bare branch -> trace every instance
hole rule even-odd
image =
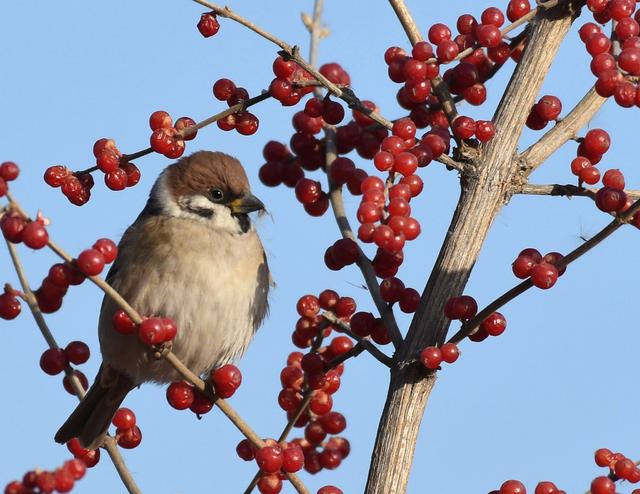
[[[518,194],[537,195],[562,196],[570,197],[579,196],[588,197],[594,200],[599,189],[578,187],[570,184],[565,185],[555,184],[544,185],[532,184],[524,184],[514,193]],[[625,190],[627,197],[633,200],[640,199],[640,190]]]

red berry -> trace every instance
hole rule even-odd
[[[528,0],[510,0],[507,7],[506,12],[508,18],[510,22],[514,22],[528,13],[532,9]]]
[[[462,139],[468,139],[472,137],[476,131],[476,123],[472,118],[464,116],[458,116],[453,122],[452,126],[452,130],[455,136]]]
[[[116,257],[118,252],[116,244],[111,239],[103,238],[98,240],[94,243],[92,248],[98,251],[102,254],[105,263],[109,264],[114,261]]]
[[[626,205],[627,199],[626,193],[622,190],[608,187],[602,187],[596,194],[596,206],[601,210],[605,212],[619,212],[623,210]]]
[[[298,444],[294,443],[290,443],[287,447],[283,449],[283,459],[282,470],[290,473],[299,471],[304,465],[304,454],[302,448]]]
[[[44,180],[49,186],[54,187],[60,187],[66,178],[69,176],[70,172],[67,168],[62,165],[54,165],[46,169],[44,176]]]
[[[122,309],[118,309],[114,314],[112,318],[112,325],[114,329],[119,333],[124,334],[132,334],[136,331],[137,326]]]
[[[76,262],[81,271],[87,276],[96,276],[100,274],[104,268],[105,264],[105,259],[102,253],[98,250],[92,248],[82,251],[78,257]]]
[[[65,353],[60,348],[51,348],[42,353],[40,360],[40,368],[46,373],[50,375],[56,375],[62,372],[65,368],[68,362]]]
[[[342,432],[346,427],[346,420],[342,414],[338,412],[332,411],[320,417],[319,420],[321,424],[323,429],[329,434],[338,434]]]
[[[116,433],[117,441],[118,445],[123,448],[128,449],[132,449],[138,446],[142,440],[142,436],[140,428],[136,425],[131,428],[127,429],[117,429]]]
[[[183,381],[174,382],[169,385],[166,392],[166,396],[169,403],[172,407],[178,410],[183,410],[188,408],[193,404],[194,398],[194,393],[192,385]]]
[[[216,81],[213,86],[213,94],[217,99],[222,101],[226,101],[234,94],[236,89],[236,85],[230,79],[223,78]]]
[[[77,381],[82,389],[85,391],[88,389],[88,380],[85,374],[80,371],[76,369],[69,375],[65,375],[63,379],[63,386],[68,393],[75,396],[77,395],[76,387],[74,383]]]
[[[603,176],[602,181],[604,186],[616,189],[624,189],[625,185],[625,181],[623,173],[618,169],[611,169],[607,170]]]
[[[112,171],[105,174],[104,179],[105,185],[110,189],[116,191],[124,190],[127,186],[128,182],[128,178],[127,174],[125,170],[121,168],[117,168]]]
[[[487,142],[495,136],[495,129],[493,124],[491,121],[479,120],[476,123],[475,134],[477,138],[481,142]]]
[[[520,482],[516,480],[507,480],[500,486],[499,494],[526,494],[526,489],[524,485]]]
[[[21,310],[21,305],[19,300],[11,293],[5,292],[0,295],[0,318],[7,320],[11,320],[16,318],[20,314]]]
[[[494,312],[484,320],[481,324],[481,328],[488,334],[492,336],[497,336],[503,333],[506,328],[507,323],[506,320],[502,314],[498,312]]]
[[[192,118],[184,116],[177,119],[175,123],[175,129],[184,137],[182,138],[186,141],[194,140],[197,134],[197,129],[190,129],[196,125],[196,122]]]
[[[248,439],[242,439],[236,447],[236,452],[240,458],[246,461],[252,461],[255,457],[255,453],[254,449],[252,445]]]
[[[558,489],[554,483],[547,481],[543,481],[538,483],[535,489],[534,494],[557,494]]]
[[[303,317],[312,318],[319,312],[320,306],[318,298],[312,295],[305,295],[298,300],[296,307],[298,314]]]
[[[29,247],[35,249],[40,249],[47,245],[49,238],[48,234],[43,224],[39,221],[33,221],[26,224],[22,230],[21,240]]]
[[[451,31],[447,25],[441,23],[437,23],[432,25],[428,31],[428,38],[431,43],[438,45],[443,41],[451,38]]]
[[[138,329],[138,338],[144,343],[150,346],[158,345],[166,340],[166,334],[164,322],[161,318],[151,317],[143,320]]]
[[[15,180],[19,175],[20,170],[17,164],[11,161],[7,161],[0,164],[0,177],[7,182]]]
[[[173,126],[173,122],[171,116],[165,111],[159,110],[152,113],[149,118],[149,123],[151,130],[155,130],[161,128],[169,128]]]
[[[276,446],[264,446],[255,453],[256,462],[261,471],[271,474],[279,471],[283,464],[283,454],[281,449]]]
[[[560,99],[555,96],[549,95],[544,95],[534,106],[534,110],[542,119],[547,121],[556,120],[559,116],[562,109],[562,105]]]
[[[477,303],[474,298],[466,295],[463,295],[458,297],[454,297],[448,300],[444,308],[444,315],[450,319],[468,320],[472,318],[477,312]]]
[[[136,417],[133,411],[127,408],[118,408],[113,417],[111,422],[116,428],[124,430],[133,428],[136,424]]]
[[[594,479],[591,483],[590,489],[592,494],[614,494],[616,489],[615,483],[608,477],[604,476],[599,476]]]
[[[203,415],[211,411],[213,407],[213,402],[205,395],[198,391],[194,391],[194,400],[191,406],[190,405],[190,410],[197,415]]]
[[[66,346],[64,350],[64,354],[67,360],[75,365],[79,365],[85,363],[89,359],[90,355],[90,350],[87,344],[81,341],[72,341]]]
[[[420,360],[426,368],[434,370],[439,368],[440,364],[442,361],[442,353],[440,349],[436,347],[430,346],[423,349],[420,353]]]
[[[401,310],[406,313],[412,313],[416,311],[418,307],[420,300],[420,295],[418,291],[412,288],[405,288],[402,292],[400,297],[399,304]]]
[[[609,466],[612,461],[613,457],[613,453],[609,449],[605,448],[601,448],[595,451],[595,463],[601,467],[605,467]]]
[[[584,149],[588,154],[601,155],[607,152],[610,146],[610,137],[608,133],[601,129],[593,129],[588,131],[584,138],[583,143]]]
[[[224,399],[231,397],[240,386],[242,382],[242,375],[239,369],[235,366],[231,364],[227,364],[212,371],[211,376],[211,380],[217,395]]]
[[[219,31],[220,25],[214,13],[212,12],[202,14],[200,19],[197,25],[197,27],[202,36],[206,38],[214,35]]]
[[[547,289],[552,287],[556,282],[559,274],[557,268],[551,264],[543,261],[534,266],[531,271],[531,280],[534,285],[535,286],[542,289]]]
[[[460,353],[458,347],[453,343],[444,343],[440,349],[442,357],[442,361],[448,363],[452,363],[456,361],[459,357]]]

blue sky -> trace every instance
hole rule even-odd
[[[90,204],[78,209],[40,180],[47,165],[62,163],[78,170],[92,164],[91,143],[103,136],[115,138],[122,151],[133,152],[148,145],[148,114],[158,109],[200,120],[224,108],[210,93],[213,81],[228,76],[254,95],[269,84],[276,47],[224,19],[218,36],[204,40],[194,27],[203,9],[192,2],[160,0],[103,4],[80,2],[7,3],[0,21],[4,77],[0,79],[1,161],[14,160],[22,166],[21,178],[11,188],[32,215],[40,208],[53,221],[49,234],[70,252],[76,254],[102,236],[117,239],[142,208],[156,175],[169,161],[154,154],[137,161],[144,175],[138,187],[115,194],[98,182]],[[510,478],[521,479],[532,489],[538,480],[551,480],[568,492],[583,492],[600,471],[592,461],[593,450],[603,446],[638,458],[637,397],[634,374],[639,339],[634,311],[640,233],[627,226],[569,268],[567,274],[549,291],[531,290],[503,310],[509,323],[505,334],[478,344],[463,342],[461,359],[441,372],[422,425],[409,492],[488,492]],[[280,370],[290,350],[297,297],[329,287],[357,299],[360,309],[373,310],[356,267],[330,273],[323,266],[323,252],[339,235],[331,216],[309,218],[286,188],[267,189],[257,179],[263,143],[271,139],[288,141],[293,110],[269,100],[252,110],[260,119],[259,133],[249,138],[207,127],[187,148],[219,150],[238,156],[247,169],[255,192],[272,213],[258,222],[277,287],[271,298],[271,314],[240,364],[244,385],[230,403],[264,437],[278,435],[286,419],[276,403]],[[191,413],[171,410],[160,387],[148,385],[128,396],[126,404],[135,410],[144,435],[142,446],[124,455],[144,493],[243,492],[256,467],[237,458],[233,449],[241,436],[217,410],[198,421]],[[37,362],[45,344],[26,310],[15,322],[0,322],[5,351],[0,368],[5,397],[0,412],[4,438],[0,447],[0,482],[8,481],[35,467],[54,468],[67,458],[66,449],[52,442],[53,434],[75,404],[56,378],[41,373]],[[467,288],[482,306],[515,283],[509,264],[524,247],[568,252],[610,220],[586,198],[515,197],[497,218]],[[375,101],[388,119],[402,115],[395,101],[396,85],[388,80],[382,54],[389,45],[409,46],[387,2],[326,2],[324,21],[332,33],[320,46],[320,62],[339,62],[349,71],[356,94]],[[338,470],[302,476],[312,490],[333,483],[349,494],[363,490],[376,428],[387,390],[388,372],[365,353],[348,364],[334,406],[347,416],[352,453]],[[422,290],[458,198],[458,177],[435,163],[420,172],[426,189],[411,205],[422,224],[422,235],[408,246],[400,274],[406,284]],[[95,353],[82,370],[92,378],[99,365],[96,324],[102,293],[88,283],[71,290],[61,311],[47,318],[61,345],[78,338],[87,341]],[[589,126],[609,129],[614,143],[599,169],[622,168],[630,188],[638,188],[640,177],[636,156],[637,109],[621,109],[609,101]],[[560,96],[567,112],[593,83],[588,58],[574,29],[567,39],[542,91]],[[311,11],[313,2],[236,2],[230,6],[306,52],[309,38],[300,20],[300,10]],[[416,1],[408,3],[424,33],[433,22],[454,23],[459,14],[483,10],[473,1],[453,1],[446,10]],[[531,177],[534,183],[570,183],[575,144],[567,144]],[[109,462],[104,460],[79,483],[75,492],[118,492],[122,489]],[[489,85],[489,99],[485,106],[461,111],[489,120],[514,64],[510,62]],[[37,285],[55,259],[51,253],[20,248],[33,284]],[[6,254],[0,254],[0,281],[18,284]],[[521,150],[540,134],[526,132]],[[352,213],[359,201],[348,196],[347,206]],[[358,165],[372,171],[372,165],[357,158]],[[401,327],[406,328],[410,319],[400,316]]]

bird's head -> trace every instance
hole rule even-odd
[[[245,233],[252,227],[247,213],[265,210],[264,204],[251,193],[246,173],[238,160],[221,152],[200,151],[190,155],[167,167],[159,177],[152,189],[148,206],[162,214],[201,222],[212,228],[228,231],[230,233]]]

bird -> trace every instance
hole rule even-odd
[[[166,167],[154,183],[145,206],[135,221],[125,232],[118,245],[118,255],[105,279],[140,315],[170,318],[177,324],[178,332],[170,347],[177,357],[196,374],[202,375],[217,367],[227,364],[243,354],[268,312],[268,295],[272,281],[264,249],[249,213],[266,211],[264,204],[252,194],[245,170],[237,159],[221,152],[198,151]],[[55,442],[64,443],[76,437],[84,448],[94,449],[102,444],[112,417],[130,391],[146,382],[161,384],[181,380],[181,375],[163,359],[154,358],[150,349],[134,335],[121,334],[113,329],[112,317],[120,307],[106,295],[101,306],[98,327],[102,363],[94,381],[84,397],[55,435]]]

